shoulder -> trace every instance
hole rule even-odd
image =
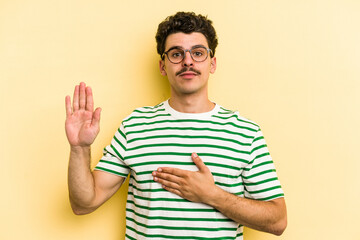
[[[219,106],[218,111],[211,117],[218,119],[218,121],[226,123],[232,123],[241,128],[248,129],[248,130],[256,132],[260,130],[260,126],[255,122],[241,115],[240,115],[239,111],[230,110],[221,106]]]
[[[148,119],[152,119],[161,116],[166,116],[168,115],[165,110],[164,103],[164,102],[161,103],[154,106],[146,106],[137,108],[132,111],[132,113],[125,118],[122,123],[125,124],[137,119],[143,119],[141,120]]]

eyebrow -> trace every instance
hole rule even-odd
[[[174,49],[185,49],[181,46],[174,46],[170,48],[166,51],[164,52],[167,52]],[[190,48],[190,49],[199,48],[197,47],[202,47],[206,48],[207,47],[201,44],[197,44],[199,45],[195,45]]]

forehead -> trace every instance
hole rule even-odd
[[[187,34],[180,32],[178,33],[174,33],[169,35],[166,40],[165,45],[165,50],[175,46],[179,46],[185,49],[188,49],[196,45],[202,45],[206,47],[208,47],[207,39],[206,38],[202,33],[194,32]]]

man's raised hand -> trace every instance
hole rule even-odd
[[[94,105],[92,91],[90,87],[86,86],[83,82],[76,86],[74,92],[72,106],[70,96],[66,96],[65,102],[66,110],[66,117],[65,128],[67,137],[71,147],[89,147],[94,141],[100,129],[99,123],[100,119],[101,108],[97,108],[94,112]]]

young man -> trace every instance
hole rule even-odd
[[[99,132],[100,108],[94,110],[91,88],[82,83],[75,87],[72,107],[70,97],[66,96],[66,132],[71,148],[68,178],[71,205],[75,214],[87,214],[98,208],[118,190],[128,175],[130,179],[126,212],[126,239],[243,239],[243,226],[279,235],[286,229],[286,209],[282,191],[275,172],[274,166],[259,126],[243,117],[208,100],[208,76],[216,71],[215,49],[217,45],[217,37],[211,21],[200,15],[180,12],[164,20],[159,26],[156,37],[158,51],[161,57],[159,64],[161,74],[168,77],[171,88],[171,95],[170,99],[156,106],[136,109],[131,115],[124,120],[94,171],[90,171],[90,147]]]

